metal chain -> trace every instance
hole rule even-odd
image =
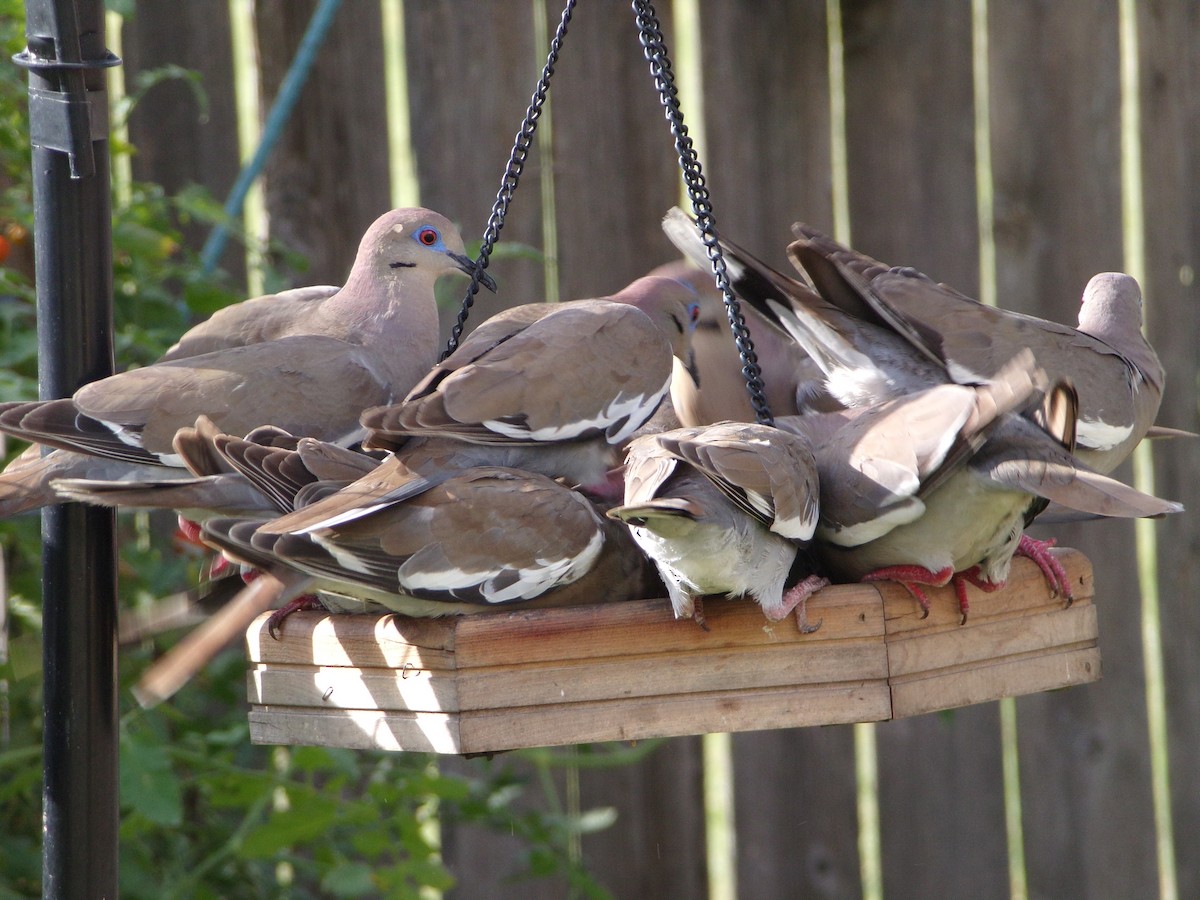
[[[759,364],[738,300],[732,292],[713,214],[711,200],[694,146],[683,121],[672,71],[659,21],[650,0],[633,0],[632,5],[640,32],[640,40],[673,134],[683,176],[696,220],[711,263],[717,286],[722,292],[730,329],[742,363],[742,371],[758,423],[772,426],[774,422],[767,402]]]
[[[554,37],[550,44],[546,63],[537,84],[530,104],[516,137],[484,234],[479,255],[476,260],[472,277],[447,345],[440,358],[443,360],[457,348],[484,271],[488,265],[491,253],[498,239],[508,207],[514,194],[527,157],[541,112],[547,98],[550,82],[576,1],[567,0]]]

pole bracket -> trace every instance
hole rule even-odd
[[[28,47],[11,57],[14,63],[39,77],[31,83],[29,91],[31,140],[33,146],[68,154],[72,179],[89,177],[95,174],[95,162],[91,144],[107,138],[109,125],[107,94],[104,90],[88,90],[85,83],[85,72],[121,65],[121,59],[107,49],[96,59],[83,59],[77,25],[72,19],[69,27],[60,29],[61,17],[50,16],[49,21],[41,23],[50,34],[28,35]]]

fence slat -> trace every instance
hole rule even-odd
[[[676,200],[679,178],[673,143],[638,38],[634,16],[628,4],[583,4],[576,11],[552,88],[555,190],[561,290],[562,299],[603,295],[616,290],[675,255],[660,230],[661,217]],[[707,895],[700,742],[696,737],[671,739],[639,763],[614,769],[580,771],[581,807],[615,806],[619,816],[614,827],[583,837],[583,855],[587,866],[616,897],[702,897]],[[668,4],[659,4],[665,35],[672,35]],[[561,3],[550,0],[550,28],[555,25]]]
[[[661,231],[661,217],[677,200],[680,177],[673,141],[639,42],[634,15],[627,3],[581,5],[575,14],[551,95],[553,107],[554,167],[562,299],[597,296],[613,292],[677,255]],[[674,47],[668,8],[658,10],[671,51]],[[699,98],[681,97],[686,116],[689,102],[699,104]],[[549,2],[553,27],[559,2]]]
[[[851,233],[857,247],[893,265],[911,265],[976,297],[979,281],[974,159],[971,16],[968,3],[876,2],[844,7],[844,32]],[[877,733],[884,890],[896,896],[1007,896],[1007,867],[997,709],[989,705],[880,725]]]
[[[390,206],[385,90],[382,75],[382,35],[378,4],[346,3],[340,6],[307,80],[297,106],[265,170],[267,208],[272,236],[303,254],[309,266],[297,279],[305,284],[341,283],[350,267],[361,233]],[[316,0],[262,0],[256,6],[262,88],[265,110],[276,95],[315,8]]]
[[[705,117],[704,161],[720,230],[785,271],[790,271],[784,251],[791,238],[790,225],[799,218],[827,229],[832,224],[827,29],[824,0],[750,5],[727,1],[701,4]],[[848,727],[741,733],[733,736],[739,895],[744,900],[790,896],[843,897],[859,893],[853,733]]]
[[[511,146],[542,64],[534,58],[530,5],[463,3],[438,0],[404,5],[411,132],[422,204],[445,214],[460,225],[465,241],[477,241],[482,236]],[[444,820],[443,825],[443,858],[459,882],[450,894],[455,900],[551,900],[568,893],[562,878],[513,881],[511,876],[520,869],[524,841],[490,829]],[[501,285],[498,296],[481,291],[468,328],[502,308],[541,298],[541,263],[533,260],[496,259],[489,268]],[[540,246],[541,221],[538,191],[539,160],[535,151],[531,155],[500,240]],[[447,761],[448,771],[471,775],[480,763],[472,761]],[[533,786],[519,802],[545,809]],[[531,766],[510,763],[521,776],[533,779]],[[443,322],[452,321],[457,305],[443,309]],[[462,296],[457,283],[451,296],[458,301]]]
[[[1141,60],[1142,145],[1146,217],[1146,284],[1148,325],[1152,341],[1169,373],[1160,422],[1193,430],[1200,429],[1200,399],[1193,373],[1196,367],[1196,338],[1200,333],[1200,306],[1196,283],[1198,228],[1195,212],[1200,206],[1196,175],[1200,167],[1200,62],[1194,36],[1200,32],[1200,10],[1195,5],[1162,2],[1137,5]],[[1195,772],[1200,744],[1200,656],[1195,651],[1195,636],[1200,633],[1200,558],[1195,549],[1200,541],[1200,487],[1196,478],[1198,449],[1195,441],[1171,441],[1155,445],[1156,489],[1161,495],[1180,500],[1189,511],[1157,526],[1159,586],[1165,672],[1178,897],[1200,896],[1200,860],[1195,837],[1200,830],[1200,782],[1186,773]]]
[[[998,295],[1003,304],[1073,323],[1082,289],[1093,273],[1122,267],[1117,6],[992,4],[990,16],[993,154],[996,191]],[[1083,549],[1094,562],[1105,676],[1089,689],[1023,698],[1017,703],[1027,870],[1031,894],[1056,897],[1152,895],[1156,881],[1137,582],[1132,526],[1115,522],[1054,528],[1059,541]],[[1128,464],[1114,474],[1126,481],[1130,477]]]
[[[131,162],[135,179],[160,183],[171,194],[193,183],[206,186],[221,203],[238,175],[239,161],[227,0],[196,0],[182,5],[169,0],[139,0],[134,15],[125,21],[123,49],[128,93],[137,90],[137,76],[170,64],[198,72],[206,105],[202,105],[191,87],[180,79],[168,79],[149,90],[136,106],[129,120],[130,141],[138,149]],[[244,265],[241,247],[231,242],[221,260],[222,265],[239,282],[244,281]],[[207,225],[193,224],[183,230],[189,244],[199,249],[208,233]]]
[[[466,4],[439,0],[404,4],[411,127],[422,204],[439,211],[458,222],[468,243],[481,239],[510,151],[544,61],[535,59],[530,4]],[[468,328],[502,308],[543,299],[543,279],[540,259],[495,259],[489,270],[501,285],[497,296],[482,290]],[[535,150],[530,157],[501,235],[501,241],[541,247],[541,217],[538,184],[541,163]],[[443,322],[452,322],[458,302],[443,310]],[[455,288],[454,301],[460,300],[463,292]],[[573,39],[569,33],[566,42],[568,49]]]

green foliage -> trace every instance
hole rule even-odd
[[[146,712],[134,706],[129,689],[147,665],[179,636],[171,633],[121,648],[120,660],[120,891],[125,898],[420,897],[452,887],[455,879],[438,857],[438,821],[490,828],[519,839],[524,850],[513,864],[513,877],[558,877],[578,896],[607,897],[570,849],[580,834],[612,824],[611,809],[572,814],[558,803],[554,776],[562,757],[549,752],[472,763],[464,774],[442,774],[432,757],[310,748],[269,748],[250,745],[245,712],[245,661],[240,649],[226,653],[169,703]],[[113,211],[115,322],[114,341],[119,369],[154,361],[191,323],[240,298],[228,275],[203,273],[195,249],[186,245],[182,232],[190,223],[226,221],[219,202],[197,186],[169,196],[158,184],[135,183]],[[9,656],[0,671],[8,695],[0,706],[0,898],[38,896],[41,889],[41,639],[38,519],[30,515],[0,525],[0,538],[8,563]],[[121,605],[134,610],[197,581],[202,559],[197,549],[170,539],[174,520],[170,516],[119,516]],[[0,65],[0,231],[9,223],[32,232],[26,89],[20,69]],[[36,397],[35,295],[26,277],[0,264],[0,399]],[[203,87],[195,73],[170,67],[141,75],[116,115],[125,117],[143,94],[167,79],[182,79],[203,99]],[[0,0],[0,52],[10,55],[24,46],[21,0]],[[627,752],[586,754],[586,765],[625,762]],[[303,262],[273,247],[273,255],[294,270]],[[112,142],[113,155],[132,153],[132,148]],[[226,222],[234,236],[246,239],[237,222]],[[504,253],[531,253],[532,249],[505,247]],[[273,276],[269,289],[286,286]]]

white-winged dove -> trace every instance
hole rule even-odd
[[[812,537],[818,517],[816,468],[807,442],[779,429],[749,423],[722,423],[643,436],[631,441],[626,460],[624,504],[609,511],[608,516],[626,521],[638,543],[658,567],[677,617],[691,617],[704,624],[700,600],[705,595],[750,596],[758,602],[769,620],[779,621],[795,609],[801,629],[808,630],[803,604],[811,594],[829,581],[811,575],[784,592],[799,547]]]
[[[700,309],[694,287],[672,277],[644,276],[609,298],[554,304],[532,304],[507,310],[481,324],[450,357],[435,366],[401,404],[365,411],[361,421],[371,432],[370,442],[384,443],[395,437],[444,435],[475,444],[561,442],[603,435],[609,444],[619,444],[650,417],[670,388],[673,355],[692,368],[691,341]]]
[[[940,382],[975,384],[990,380],[1023,348],[1028,348],[1051,383],[1070,379],[1080,396],[1076,454],[1090,467],[1106,474],[1122,462],[1151,427],[1159,407],[1165,376],[1160,362],[1142,334],[1142,297],[1135,279],[1119,272],[1094,275],[1084,290],[1077,328],[998,308],[986,306],[910,268],[889,267],[798,222],[787,254],[808,283],[785,277],[734,244],[729,245],[739,296],[796,339],[827,374],[829,390],[848,406],[868,404]],[[663,225],[669,236],[695,259],[699,254],[696,228],[681,210],[672,209]]]
[[[889,267],[838,243],[801,222],[792,227],[798,239],[789,248],[789,257],[825,299],[849,311],[869,307],[870,314],[922,351],[932,354],[944,367],[951,380],[965,384],[987,381],[1014,356],[1014,348],[1028,348],[1051,382],[1069,378],[1079,395],[1076,454],[1090,467],[1105,474],[1118,467],[1152,426],[1160,405],[1165,376],[1161,363],[1142,333],[1142,296],[1136,279],[1120,272],[1094,275],[1084,289],[1076,328],[982,304],[911,268]]]
[[[372,435],[365,444],[399,448],[376,470],[335,495],[263,526],[268,533],[302,532],[344,523],[406,499],[471,466],[490,465],[517,468],[565,480],[602,494],[608,490],[605,476],[617,464],[616,449],[650,417],[669,391],[674,355],[690,366],[690,340],[699,306],[691,287],[666,277],[643,277],[610,298],[513,307],[484,322],[447,359],[438,364],[401,404],[366,411],[361,419]]]
[[[500,609],[519,609],[641,599],[661,591],[653,570],[621,524],[605,520],[585,497],[542,476],[503,468],[477,468],[464,471],[410,500],[366,519],[304,535],[266,535],[259,532],[260,520],[211,519],[204,525],[203,536],[210,544],[265,573],[145,673],[136,694],[145,706],[170,696],[219,649],[261,613],[305,593],[318,592],[323,605],[334,611],[389,610],[412,616],[466,615]],[[281,619],[275,617],[270,625],[273,634]]]
[[[1080,391],[1077,452],[1081,461],[1101,472],[1112,471],[1150,430],[1159,405],[1164,377],[1158,359],[1141,334],[1141,294],[1134,279],[1112,272],[1094,277],[1085,290],[1078,329],[982,305],[910,269],[889,268],[802,225],[796,226],[801,238],[789,247],[789,256],[810,284],[786,277],[723,238],[732,280],[740,296],[798,341],[825,373],[827,390],[847,406],[867,405],[942,382],[973,384],[990,378],[1021,349],[1028,347],[1051,382],[1071,381]],[[705,252],[693,223],[681,210],[673,209],[664,221],[664,230],[683,251],[698,260]],[[1047,544],[1022,535],[1020,548],[1058,581],[1062,570],[1046,551]],[[1025,513],[1029,522],[1046,504],[1039,499]]]
[[[273,298],[258,298],[224,311],[187,334],[160,362],[83,386],[72,398],[45,402],[0,405],[0,430],[46,445],[133,464],[180,466],[183,462],[171,444],[177,431],[204,414],[226,431],[239,434],[266,423],[331,441],[351,441],[361,434],[358,416],[364,408],[403,396],[429,369],[437,356],[438,324],[433,284],[445,273],[474,271],[455,226],[440,215],[427,209],[397,209],[377,219],[364,236],[345,286],[330,294],[326,288],[299,289]],[[86,465],[70,474],[89,478]]]
[[[939,362],[915,350],[907,340],[886,327],[856,317],[828,301],[807,284],[778,271],[725,237],[720,239],[731,287],[740,299],[795,341],[825,375],[825,390],[843,407],[865,406],[951,380]],[[707,251],[693,221],[678,207],[670,209],[663,221],[664,232],[680,251],[699,264],[707,260]]]
[[[680,260],[656,268],[651,274],[664,275],[686,281],[696,289],[699,298],[700,312],[692,342],[695,377],[677,364],[672,383],[670,400],[681,425],[691,427],[726,421],[755,421],[756,415],[751,403],[741,361],[731,333],[722,294],[716,287],[711,271],[700,269],[690,261]],[[742,310],[761,372],[767,402],[773,415],[798,415],[797,395],[803,399],[804,409],[833,409],[838,405],[824,394],[822,374],[810,358],[786,335],[764,321],[754,309],[743,303]]]
[[[928,602],[918,585],[954,583],[965,619],[967,608],[966,582],[991,591],[1002,585],[1022,535],[1030,500],[1039,497],[1101,516],[1159,516],[1182,509],[1178,504],[1152,497],[1084,467],[1068,450],[1075,415],[1073,390],[1057,385],[1047,396],[1046,431],[1016,412],[1034,389],[1026,353],[987,384],[976,387],[942,385],[868,407],[829,416],[805,416],[779,420],[780,427],[807,435],[812,444],[821,481],[821,519],[814,544],[823,567],[837,581],[894,579],[903,583],[925,608]],[[1067,584],[1047,576],[1069,599]]]

